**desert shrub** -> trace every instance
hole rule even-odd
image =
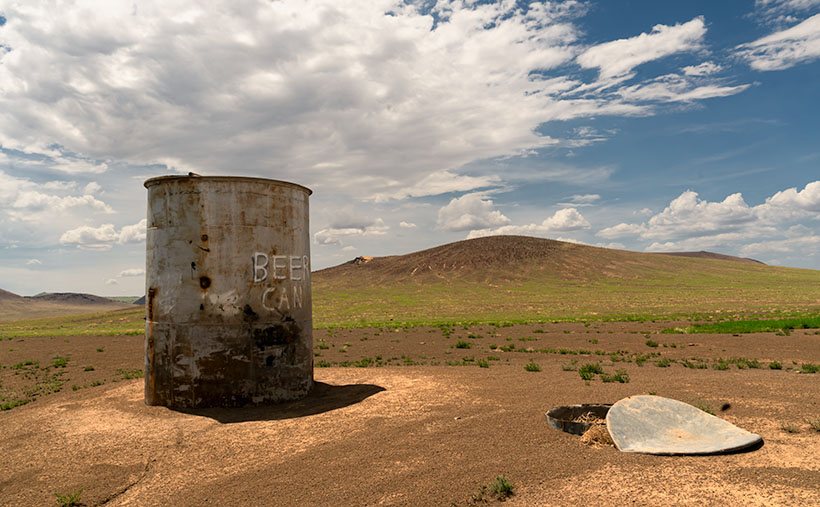
[[[581,378],[585,380],[590,380],[594,378],[595,374],[599,374],[603,373],[603,369],[601,367],[599,363],[586,363],[580,367],[579,366],[578,372]]]
[[[616,373],[611,375],[604,373],[601,374],[601,380],[606,383],[610,382],[629,383],[629,378],[628,374],[625,369],[616,370]]]
[[[655,365],[658,367],[669,367],[675,361],[669,358],[665,357],[657,361],[655,361]]]

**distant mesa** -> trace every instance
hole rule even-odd
[[[12,300],[17,301],[25,299],[23,297],[18,295],[11,292],[0,289],[0,301],[5,301]]]
[[[89,305],[112,304],[117,302],[110,299],[103,297],[90,294],[80,293],[41,293],[34,296],[28,297],[28,299],[75,305]]]
[[[755,259],[738,257],[705,251],[699,251],[697,252],[659,252],[660,254],[695,258],[702,258],[724,260],[738,262],[754,263],[764,265],[766,264]]]

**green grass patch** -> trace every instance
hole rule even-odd
[[[524,369],[529,372],[537,372],[541,371],[541,367],[539,365],[532,361],[529,362],[529,363],[524,366]]]
[[[602,382],[609,383],[613,382],[624,383],[629,383],[629,376],[626,370],[622,369],[618,369],[614,374],[601,373],[601,378]]]
[[[0,323],[0,339],[11,338],[86,335],[100,335],[104,336],[125,335],[138,335],[145,333],[145,310],[142,306],[134,309],[118,310],[110,312],[86,314]]]
[[[790,318],[780,319],[756,320],[737,320],[697,324],[682,328],[668,328],[663,330],[662,333],[702,333],[725,334],[737,334],[767,332],[781,332],[784,336],[786,331],[790,331],[796,329],[811,329],[820,328],[820,317],[813,317]]]
[[[586,363],[577,369],[580,376],[583,380],[592,380],[596,374],[600,374],[604,372],[602,368],[599,363]]]
[[[800,369],[799,371],[803,373],[816,373],[820,372],[820,365],[815,364],[811,363],[804,363],[800,365]]]

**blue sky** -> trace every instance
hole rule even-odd
[[[593,1],[541,2],[252,1],[199,3],[187,0],[125,4],[77,0],[69,2],[0,3],[0,288],[27,295],[43,291],[80,291],[108,295],[138,295],[144,291],[145,179],[164,174],[243,175],[288,180],[310,187],[313,268],[332,266],[359,255],[401,254],[457,240],[493,234],[523,234],[636,251],[706,250],[755,258],[771,264],[820,269],[820,98],[820,0],[771,0],[715,2]]]

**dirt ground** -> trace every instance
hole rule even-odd
[[[316,389],[307,399],[271,407],[183,412],[143,404],[143,379],[130,378],[143,364],[141,336],[33,338],[7,340],[0,343],[0,387],[7,399],[43,385],[30,403],[0,412],[0,505],[57,505],[56,493],[78,495],[84,505],[470,505],[494,499],[481,489],[502,474],[515,488],[510,505],[638,504],[820,505],[820,434],[809,423],[820,423],[820,374],[799,373],[802,364],[820,364],[820,335],[814,330],[797,330],[786,336],[764,333],[737,336],[660,334],[659,330],[684,324],[658,322],[455,327],[447,328],[319,330],[314,333],[316,364]],[[710,406],[717,415],[764,438],[762,448],[730,455],[699,457],[666,457],[621,453],[613,447],[584,445],[580,438],[548,427],[544,413],[554,406],[582,403],[611,403],[626,396],[651,393]],[[584,381],[576,370],[581,364],[598,362],[608,375],[624,369],[630,382]],[[769,369],[772,360],[781,363],[782,369]],[[525,370],[527,364],[536,364],[540,371]]]

